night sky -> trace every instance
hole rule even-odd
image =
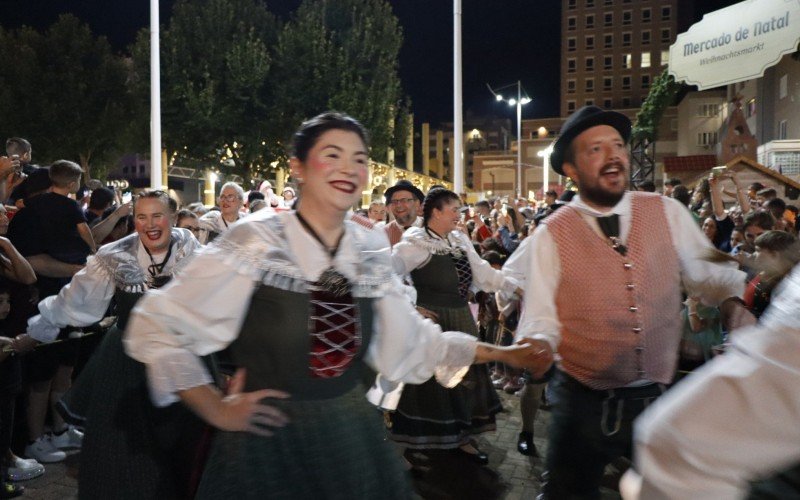
[[[514,110],[507,105],[495,102],[486,85],[496,88],[520,80],[533,101],[523,108],[523,118],[548,117],[557,116],[559,111],[560,13],[561,0],[463,0],[463,77],[464,113],[514,118]],[[424,121],[452,121],[452,70],[453,2],[449,0],[389,0],[403,28],[405,42],[400,55],[400,73],[404,92],[410,96],[417,123]],[[52,24],[60,13],[70,12],[88,23],[95,34],[107,36],[116,50],[123,51],[139,29],[149,25],[149,2],[145,0],[0,0],[0,22],[4,28],[15,28],[25,24],[39,28]],[[274,0],[267,3],[271,11],[286,20],[302,0]],[[702,14],[733,4],[736,0],[695,0],[695,18],[699,19]],[[161,21],[166,24],[174,0],[161,0]]]

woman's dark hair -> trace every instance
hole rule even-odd
[[[688,188],[684,185],[681,184],[674,187],[672,194],[672,198],[676,199],[685,206],[688,207],[691,201],[691,195]]]
[[[319,137],[329,130],[343,130],[352,132],[358,135],[367,147],[369,146],[368,133],[361,123],[349,116],[342,113],[329,111],[316,116],[302,123],[293,136],[293,148],[292,155],[301,161],[305,161],[309,152],[313,147]]]
[[[502,266],[505,261],[504,256],[499,253],[495,251],[490,251],[485,252],[481,255],[482,259],[486,261],[492,265],[498,265]]]
[[[248,204],[252,203],[255,199],[265,200],[265,195],[259,191],[255,190],[251,190],[248,194],[247,199]]]
[[[441,211],[446,202],[455,201],[460,202],[460,198],[455,192],[442,188],[437,188],[429,191],[424,200],[422,205],[423,217],[423,223],[426,228],[435,208]]]

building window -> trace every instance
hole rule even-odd
[[[575,30],[577,26],[576,17],[572,16],[571,16],[567,18],[567,30],[569,31],[573,31]]]
[[[787,97],[788,93],[788,75],[784,74],[779,81],[779,98],[782,99]]]
[[[603,107],[606,109],[611,109],[613,108],[612,104],[613,104],[611,99],[604,99],[603,102]]]
[[[594,99],[586,99],[585,101],[585,105],[588,106],[593,106],[594,104]]]
[[[603,90],[606,91],[611,91],[613,86],[613,78],[608,76],[607,77],[603,77]]]
[[[628,10],[622,12],[622,24],[625,25],[631,25],[632,21],[632,11]]]
[[[567,71],[568,73],[572,73],[576,72],[577,65],[576,63],[576,59],[574,58],[569,58],[567,61]]]
[[[661,65],[667,65],[669,61],[669,50],[662,50],[660,54],[661,57],[660,62]]]
[[[641,12],[641,19],[643,23],[648,23],[652,20],[651,9],[649,8],[643,8]]]
[[[650,75],[642,75],[641,78],[641,88],[644,89],[648,89],[650,85]]]
[[[670,124],[670,130],[673,131],[677,131],[678,129],[678,120],[676,119],[671,119]]]
[[[594,57],[590,56],[591,57],[586,57],[585,62],[586,71],[594,71],[595,67],[594,62]]]
[[[669,6],[662,6],[661,9],[661,17],[662,21],[666,21],[671,20],[671,7]]]
[[[595,18],[594,14],[588,14],[590,15],[586,15],[586,22],[585,27],[588,28],[594,28],[595,26]]]
[[[671,29],[669,28],[662,28],[661,31],[661,42],[664,43],[670,43],[671,41]]]
[[[651,31],[649,30],[645,30],[641,32],[641,41],[642,45],[649,45],[651,41]]]
[[[567,47],[568,51],[575,51],[576,49],[576,38],[570,36],[567,40]]]
[[[622,46],[627,47],[631,45],[631,42],[632,36],[631,32],[623,32],[622,35]]]
[[[611,12],[608,12],[604,13],[604,26],[607,27],[612,27],[613,25],[613,13]]]
[[[631,69],[632,67],[632,54],[628,53],[622,55],[622,68],[627,69]]]
[[[576,108],[576,101],[572,100],[568,101],[567,102],[567,112],[570,113],[574,112]]]
[[[586,49],[594,49],[594,42],[595,38],[593,35],[589,35],[585,37],[585,43]]]
[[[586,78],[585,81],[585,92],[593,92],[594,90],[594,78]]]
[[[144,174],[145,172],[145,166],[144,164],[140,164],[139,167],[139,172],[140,174]]]
[[[641,68],[649,68],[651,65],[651,56],[650,52],[643,52],[641,55]]]
[[[630,90],[631,86],[631,77],[629,76],[623,76],[622,79],[622,89],[625,90]]]
[[[604,1],[603,5],[608,6],[613,5],[614,0],[604,0]]]
[[[624,108],[628,108],[630,107],[631,101],[630,97],[623,97],[622,100],[622,107]]]
[[[567,82],[567,93],[575,93],[576,89],[576,80],[572,79],[568,79]]]
[[[574,10],[577,6],[577,0],[568,0],[567,5],[567,9],[572,10]]]
[[[747,109],[746,114],[747,118],[749,118],[756,115],[756,100],[757,99],[753,98],[747,102]]]
[[[779,140],[786,140],[787,138],[788,122],[787,120],[782,120],[779,122],[778,139]]]
[[[613,34],[605,34],[604,37],[604,48],[613,48]]]
[[[591,8],[595,6],[595,1],[593,0],[586,0],[586,6],[587,8]]]
[[[719,106],[715,104],[704,103],[699,105],[697,109],[697,115],[695,116],[702,117],[715,117],[719,115]]]
[[[128,166],[123,166],[122,171],[123,174],[127,174],[128,172]]]
[[[701,132],[697,134],[697,146],[711,146],[717,143],[717,132]]]
[[[608,70],[613,69],[613,56],[610,56],[606,55],[608,56],[604,56],[604,69]]]

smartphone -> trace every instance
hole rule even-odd
[[[122,204],[131,202],[132,198],[132,193],[130,192],[126,192],[122,194]]]
[[[727,167],[725,166],[718,166],[712,168],[711,173],[712,177],[717,178],[718,178],[724,175],[727,171]]]

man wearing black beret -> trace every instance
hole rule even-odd
[[[385,226],[385,230],[392,246],[399,242],[405,230],[412,226],[421,226],[421,217],[418,216],[424,197],[423,192],[407,180],[400,180],[393,186],[387,189],[384,194],[387,206],[395,219]]]
[[[681,312],[682,288],[710,304],[719,305],[728,324],[746,323],[748,316],[739,299],[744,290],[742,272],[707,262],[701,258],[711,247],[685,208],[673,200],[654,193],[628,191],[630,119],[619,113],[586,105],[567,119],[554,146],[550,163],[557,173],[571,177],[580,190],[572,201],[543,221],[520,256],[526,275],[523,315],[516,334],[524,341],[537,344],[543,353],[560,355],[551,384],[555,400],[550,427],[543,498],[599,498],[599,487],[605,465],[622,456],[631,457],[632,421],[673,380],[682,328]],[[548,356],[544,354],[540,373],[549,368]]]

